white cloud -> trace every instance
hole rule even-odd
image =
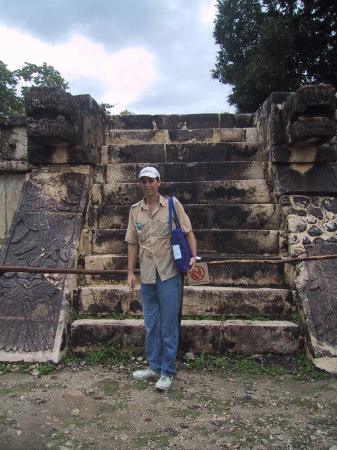
[[[216,15],[216,0],[212,0],[206,4],[205,4],[201,6],[200,15],[201,23],[208,26],[213,26]]]
[[[112,112],[117,113],[126,108],[128,104],[137,100],[151,85],[157,78],[157,73],[155,65],[155,55],[142,47],[129,47],[116,52],[108,52],[103,45],[94,42],[79,34],[72,35],[66,42],[54,44],[45,43],[26,33],[22,33],[15,29],[0,25],[0,41],[8,44],[2,46],[0,52],[0,59],[12,70],[22,67],[25,61],[39,65],[44,62],[53,66],[70,83],[70,91],[74,94],[90,94],[99,102],[118,104]],[[97,84],[97,91],[100,97],[95,96],[95,92],[86,91],[76,92],[76,82],[81,79],[81,89],[85,88],[85,79],[88,83],[92,89],[94,79]]]

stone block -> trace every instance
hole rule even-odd
[[[319,85],[307,85],[300,88],[288,99],[287,104],[289,119],[290,123],[295,123],[295,122],[299,116],[312,116],[314,111],[319,111],[320,115],[332,118],[336,109],[336,89],[330,85],[325,85],[321,84]]]
[[[181,328],[181,349],[183,353],[191,352],[198,354],[205,352],[221,354],[227,351],[245,354],[295,354],[299,348],[299,327],[291,322],[281,322],[235,321],[219,322],[211,320],[203,321],[182,321]],[[73,321],[71,328],[71,348],[76,353],[83,353],[90,350],[98,350],[103,345],[118,344],[122,350],[143,353],[145,349],[145,328],[142,320],[136,320],[130,319],[121,321],[109,319],[93,320],[87,319]]]
[[[299,119],[289,127],[289,139],[290,137],[289,145],[298,144],[302,146],[306,145],[315,144],[317,145],[322,144],[330,140],[334,136],[336,135],[336,120],[323,117],[299,117]]]
[[[183,321],[182,328],[181,346],[184,353],[190,351],[196,353],[206,352],[215,353],[231,352],[249,355],[270,353],[275,354],[292,354],[297,352],[299,348],[299,330],[298,326],[290,322],[275,321],[271,322],[265,321],[261,322],[257,321],[250,321],[236,320],[222,322],[210,321]]]
[[[137,115],[129,114],[127,115],[112,115],[108,117],[108,128],[118,130],[146,130],[163,129],[163,117],[158,115],[157,116],[147,115]]]
[[[193,130],[185,129],[180,130],[168,130],[169,138],[171,143],[198,143],[202,142],[209,143],[215,142],[214,132],[213,129],[197,129]]]
[[[238,180],[263,179],[264,175],[261,163],[257,161],[228,161],[224,162],[212,162],[178,163],[157,163],[156,166],[160,173],[163,182],[187,182],[191,180],[198,181],[229,180]],[[144,164],[133,163],[129,164],[108,164],[106,174],[106,183],[121,183],[127,180],[135,182],[138,180],[138,175]]]
[[[223,317],[223,319],[229,316],[238,318],[261,317],[273,319],[289,318],[294,309],[293,293],[289,290],[281,289],[257,288],[256,289],[235,287],[194,286],[196,287],[185,287],[184,294],[183,311],[183,315],[189,316],[210,317]]]
[[[168,142],[168,136],[167,131],[159,130],[109,130],[108,135],[108,143],[117,145],[140,144],[145,144],[143,143],[152,144],[163,144]]]
[[[4,175],[0,175],[0,239],[4,240],[7,235],[7,203],[6,199],[7,197],[6,178],[8,178]]]
[[[250,354],[277,354],[284,355],[297,353],[299,349],[299,326],[291,322],[273,321],[227,321],[225,326],[222,331],[222,347],[233,353]]]
[[[124,286],[123,287],[99,286],[95,286],[93,287],[84,287],[79,289],[78,292],[77,300],[74,305],[75,309],[81,314],[97,317],[119,315],[124,315],[130,317],[141,317],[142,313],[140,293],[138,289],[131,296],[129,289]],[[124,277],[126,281],[126,275]]]
[[[209,262],[208,267],[210,281],[210,285],[215,286],[246,287],[255,287],[285,288],[284,271],[284,266],[282,263],[278,264],[253,264],[247,263],[235,264],[227,263],[223,265],[211,264],[218,257],[202,256],[202,261]],[[127,255],[104,254],[102,255],[91,255],[85,257],[85,267],[88,269],[97,269],[101,270],[108,269],[127,269]],[[125,284],[125,274],[115,275],[92,275],[86,277],[87,284],[90,285],[94,283],[98,285]],[[139,268],[138,261],[135,268]]]
[[[110,145],[108,152],[108,163],[116,164],[121,163],[132,163],[132,162],[145,164],[154,161],[157,163],[165,162],[165,148],[163,144],[137,144],[133,145]]]
[[[293,146],[292,147],[285,145],[275,146],[270,149],[272,161],[275,162],[294,163],[298,163],[302,162],[306,163],[323,162],[333,162],[337,160],[337,149],[335,145],[330,144],[325,144],[321,145]]]
[[[49,116],[62,116],[70,120],[71,124],[77,122],[77,112],[75,103],[72,95],[61,88],[55,87],[33,87],[25,94],[25,104],[26,112],[28,117],[36,117],[34,118]]]
[[[274,230],[210,230],[204,231],[195,230],[199,253],[204,255],[211,254],[252,254],[259,255],[267,253],[277,255],[279,250],[278,237],[278,231]],[[92,230],[93,239],[92,244],[94,253],[98,254],[111,253],[127,253],[127,245],[124,241],[125,237],[125,230]]]
[[[310,352],[314,358],[333,357],[337,357],[337,317],[336,313],[337,307],[337,284],[336,280],[337,266],[337,259],[325,259],[327,260],[309,261],[297,265],[297,272],[295,278],[295,284],[297,288],[301,307],[302,308],[305,321],[307,344]],[[306,255],[330,255],[337,254],[337,243],[325,242],[317,241],[305,247]]]
[[[243,128],[244,134],[244,141],[248,143],[254,143],[258,142],[258,139],[257,132],[256,128],[245,128],[244,130]]]
[[[100,149],[104,143],[105,135],[105,115],[102,110],[90,96],[84,95],[75,97],[59,88],[35,88],[30,90],[25,99],[27,111],[27,132],[29,140],[28,155],[29,162],[34,165],[45,164],[93,164],[99,162],[101,158]]]
[[[203,254],[215,253],[224,255],[229,254],[261,255],[265,254],[274,255],[278,255],[279,249],[279,240],[278,231],[274,230],[207,230],[207,232],[203,231],[195,230],[195,234],[198,244],[198,249],[202,255]]]
[[[219,115],[210,113],[211,114],[190,114],[186,115],[186,125],[187,129],[191,130],[196,129],[205,129],[218,128],[219,126]]]
[[[296,193],[311,194],[336,195],[337,191],[336,176],[337,178],[337,163],[326,163],[307,163],[285,164],[278,164],[273,166],[273,174],[275,186],[275,189],[278,195]]]
[[[24,181],[24,174],[6,174],[4,175],[0,175],[0,237],[3,239],[7,237],[16,208],[21,194],[22,188]]]
[[[235,114],[234,117],[234,124],[233,126],[237,128],[247,128],[254,127],[254,114]]]
[[[244,142],[245,140],[245,136],[244,129],[242,128],[221,128],[220,131],[220,142]]]
[[[88,173],[30,173],[23,187],[21,199],[13,219],[9,236],[4,246],[0,261],[0,265],[31,267],[50,267],[69,268],[74,266],[88,197],[89,180]],[[28,273],[14,272],[0,275],[0,361],[59,362],[65,349],[67,329],[68,311],[74,285],[73,275]]]
[[[204,181],[183,183],[177,182],[164,182],[161,186],[161,193],[164,195],[171,195],[173,191],[175,195],[183,204],[190,203],[206,204],[211,203],[266,203],[271,201],[269,188],[265,180],[260,179],[256,180],[231,180],[202,182]],[[142,193],[138,183],[116,183],[112,184],[107,184],[102,187],[102,202],[107,205],[130,205],[138,201],[142,198]]]
[[[117,320],[109,319],[93,320],[87,319],[85,320],[77,320],[73,322],[71,326],[70,345],[74,353],[84,353],[90,350],[98,350],[105,345],[117,344],[125,351],[132,351],[136,353],[145,353],[145,339],[146,331],[142,320]]]
[[[270,204],[242,204],[238,205],[228,204],[213,204],[211,205],[185,204],[184,208],[191,220],[193,228],[198,229],[216,229],[227,228],[234,229],[242,227],[246,229],[278,229],[281,217],[281,206]],[[126,228],[130,207],[126,205],[121,206],[115,205],[102,205],[90,213],[89,217],[97,217],[99,229],[117,229]]]
[[[185,286],[184,290],[183,309],[182,314],[191,317],[209,317],[218,318],[227,316],[245,318],[254,316],[259,317],[280,319],[289,317],[293,311],[294,305],[292,292],[288,290],[262,288],[258,289],[204,286]],[[77,300],[74,304],[75,310],[81,314],[100,317],[118,315],[124,315],[130,318],[142,316],[140,292],[138,288],[131,296],[129,289],[125,286],[126,274],[124,274],[124,285],[107,285],[83,287],[78,290]]]
[[[36,119],[31,117],[27,117],[27,133],[29,138],[36,139],[46,144],[49,143],[57,144],[65,142],[70,143],[76,141],[77,137],[77,130],[74,126],[72,122],[68,120],[65,116],[59,116],[55,119],[45,118]]]
[[[167,162],[200,162],[209,160],[211,155],[211,161],[250,161],[259,159],[259,149],[256,144],[248,143],[237,142],[233,143],[207,143],[197,144],[199,143],[191,144],[170,144],[166,145],[166,157]]]
[[[222,128],[232,128],[235,126],[235,122],[236,118],[234,114],[226,113],[222,113],[224,114],[220,114],[220,122],[219,127]]]

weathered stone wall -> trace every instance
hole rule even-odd
[[[337,150],[336,127],[336,91],[332,86],[326,85],[306,86],[293,93],[274,93],[261,107],[255,116],[262,145],[262,153],[275,200],[282,205],[284,235],[286,239],[285,253],[293,257],[333,254],[337,254]],[[306,342],[308,351],[315,360],[326,357],[337,356],[337,284],[335,278],[337,271],[337,259],[320,261],[307,261],[296,265],[293,278],[298,295],[298,300],[306,327]]]
[[[2,153],[2,161],[7,172],[3,171],[6,188],[4,195],[8,201],[4,207],[6,218],[3,234],[6,238],[0,256],[0,266],[76,268],[81,232],[85,221],[91,182],[91,166],[100,162],[105,133],[105,114],[90,96],[72,96],[59,88],[35,88],[30,90],[25,99],[27,115],[24,132],[13,123],[4,125]],[[0,361],[60,361],[67,344],[67,327],[76,277],[64,274],[38,274],[22,272],[8,273],[0,273]],[[9,181],[8,174],[21,169],[26,174],[18,203],[12,200],[10,205],[7,191],[12,193],[13,177]],[[11,208],[14,213],[9,230],[9,212]]]
[[[28,170],[27,153],[27,144],[26,117],[19,116],[17,117],[0,117],[0,249],[3,244],[8,234],[17,204],[20,196],[25,174]]]

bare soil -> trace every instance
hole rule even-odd
[[[59,367],[50,374],[41,376],[36,369],[30,367],[26,373],[22,373],[16,368],[13,372],[0,375],[0,448],[8,450],[71,449],[219,449],[223,448],[256,449],[330,449],[337,445],[337,378],[331,376],[320,379],[296,379],[291,371],[283,375],[256,375],[234,372],[230,370],[204,371],[191,370],[182,365],[169,391],[165,393],[155,390],[154,381],[140,382],[132,378],[132,367],[121,365],[109,367],[100,366],[88,367],[83,363],[70,367]]]

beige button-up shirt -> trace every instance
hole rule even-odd
[[[159,201],[152,214],[150,212],[145,202],[145,198],[131,207],[125,241],[131,244],[139,245],[140,250],[139,255],[140,260],[141,282],[147,284],[154,284],[156,281],[156,269],[162,281],[164,281],[174,276],[178,273],[173,256],[171,239],[170,235],[169,218],[168,198],[159,194]],[[192,230],[191,222],[184,209],[181,203],[174,197],[174,203],[182,231],[185,234]],[[175,222],[173,217],[173,227],[175,227]]]

